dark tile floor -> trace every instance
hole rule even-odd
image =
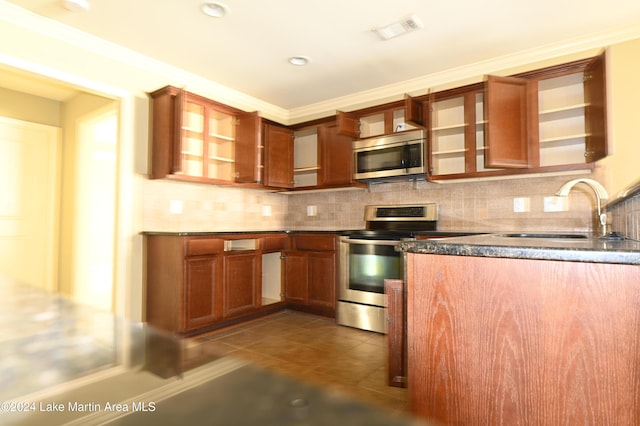
[[[260,319],[198,337],[194,343],[200,352],[241,357],[253,363],[305,382],[332,389],[337,389],[362,401],[400,413],[407,413],[407,390],[386,386],[386,352],[384,335],[337,325],[332,319],[291,311],[284,311]]]

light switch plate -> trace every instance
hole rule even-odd
[[[317,214],[317,206],[313,205],[309,205],[311,206],[307,206],[307,216],[316,216]]]

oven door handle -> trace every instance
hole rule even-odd
[[[357,239],[344,239],[343,242],[350,244],[354,244],[377,245],[388,245],[393,246],[397,245],[402,241],[396,240],[379,240]]]

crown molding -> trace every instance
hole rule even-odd
[[[149,57],[124,47],[76,29],[51,19],[46,18],[7,2],[0,0],[0,23],[4,22],[59,42],[63,45],[72,46],[102,57],[120,64],[127,68],[134,68],[146,73],[151,73],[162,76],[166,83],[187,89],[240,109],[260,111],[261,115],[279,121],[287,121],[289,114],[287,110],[260,100],[218,83]],[[77,85],[79,80],[86,84],[87,76],[79,76],[75,78],[68,73],[55,71],[55,66],[46,67],[43,63],[37,70],[22,68],[28,71],[39,73],[46,69],[62,81]],[[16,58],[10,61],[5,54],[4,64],[16,67],[17,63],[26,66],[30,61],[23,60]],[[123,87],[124,90],[139,92],[141,88]],[[152,90],[157,87],[143,88],[143,90]],[[126,82],[118,84],[126,86]]]
[[[181,87],[223,103],[248,111],[259,111],[262,116],[284,124],[293,124],[333,115],[336,110],[352,110],[400,99],[407,93],[413,94],[426,93],[427,89],[469,79],[480,80],[484,75],[515,67],[601,48],[640,37],[640,24],[620,29],[562,41],[532,49],[479,62],[360,92],[289,110],[274,105],[184,70],[151,58],[116,44],[78,30],[56,21],[46,18],[2,0],[0,0],[0,23],[5,22],[59,42],[64,46],[72,46],[118,63],[125,67],[137,69],[142,73],[152,74],[169,84]],[[70,73],[56,72],[56,65],[40,64],[37,70],[27,69],[34,72],[46,71],[64,81],[75,84],[88,84],[89,76],[74,76]],[[0,63],[26,68],[35,61],[12,59],[6,54],[0,57]],[[118,87],[113,90],[119,93],[123,91],[139,92],[141,87]],[[126,86],[126,82],[119,81],[115,83],[93,82],[99,86]]]
[[[506,69],[581,53],[585,53],[585,57],[594,54],[590,51],[604,48],[611,45],[635,39],[640,38],[640,25],[635,25],[617,30],[594,34],[588,36],[566,40],[516,53],[486,60],[396,83],[342,97],[321,102],[290,110],[290,121],[295,122],[302,122],[326,116],[332,111],[339,110],[354,110],[387,102],[403,99],[404,94],[425,94],[428,89],[470,79],[480,80],[489,73],[497,73]]]

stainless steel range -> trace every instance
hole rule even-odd
[[[404,240],[414,240],[418,234],[433,237],[439,236],[436,232],[438,211],[436,204],[424,204],[420,205],[365,206],[366,229],[362,231],[354,231],[341,236],[339,247],[339,275],[338,298],[336,314],[337,323],[343,325],[381,333],[385,333],[385,308],[384,279],[391,278],[404,279],[404,268],[403,255],[395,250],[395,246]]]

